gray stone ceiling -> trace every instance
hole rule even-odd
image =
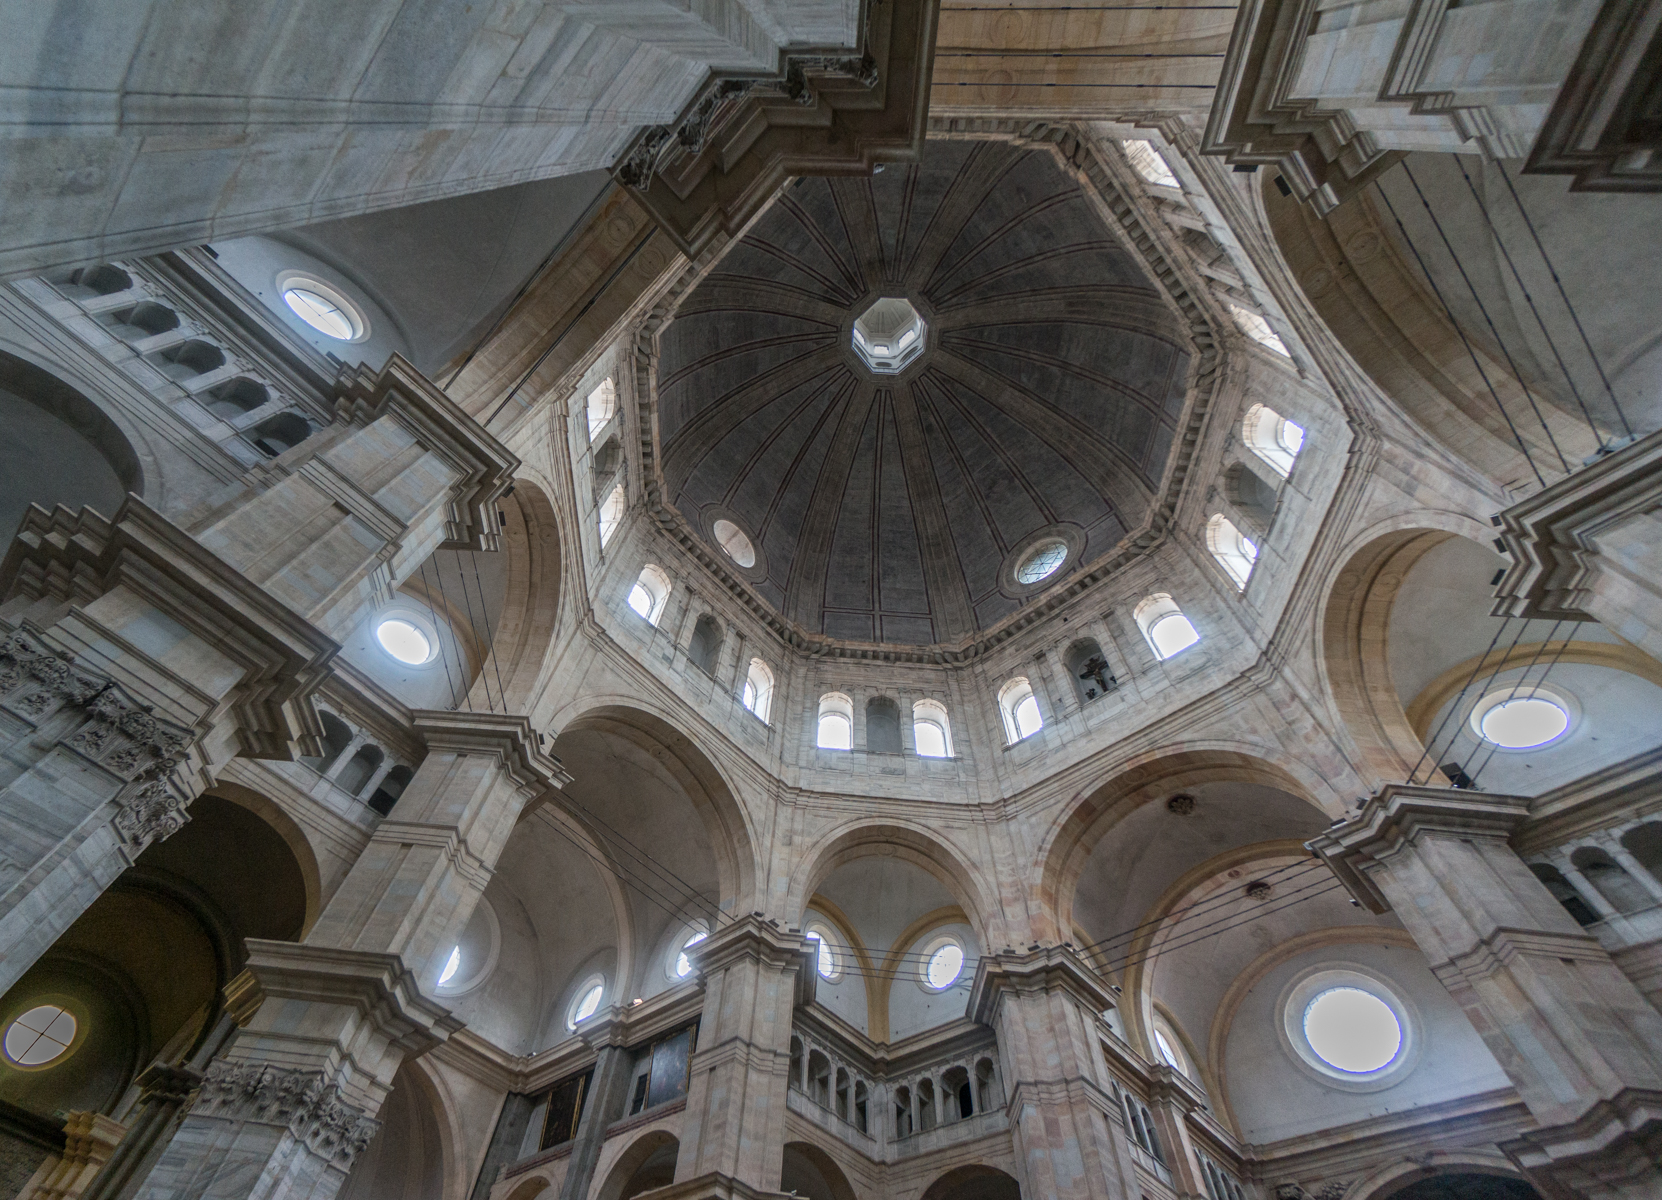
[[[916,645],[957,642],[986,630],[1056,583],[1111,551],[1145,514],[1169,456],[1184,397],[1189,356],[1177,321],[1136,258],[1051,155],[998,142],[932,141],[922,163],[861,179],[805,179],[788,188],[688,297],[660,339],[658,402],[665,493],[714,550],[710,527],[719,515],[740,524],[761,552],[746,576],[764,599],[808,631],[850,641]],[[928,321],[928,350],[900,375],[874,375],[851,349],[852,320],[882,296],[905,296]],[[1064,570],[1035,591],[1017,586],[1011,572],[1028,545],[1054,532],[1075,547]]]

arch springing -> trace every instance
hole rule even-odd
[[[1243,418],[1242,429],[1243,439],[1250,448],[1284,478],[1289,476],[1295,461],[1302,449],[1305,438],[1305,429],[1262,404],[1253,404]]]
[[[1257,544],[1247,537],[1223,514],[1214,514],[1206,525],[1206,541],[1208,549],[1239,589],[1244,590],[1259,554]]]
[[[1026,677],[1017,677],[1007,682],[1000,690],[998,699],[1005,726],[1008,741],[1013,744],[1026,738],[1039,731],[1043,725],[1043,718],[1034,690]]]
[[[1163,661],[1196,644],[1200,639],[1199,633],[1170,595],[1162,592],[1151,595],[1140,602],[1134,612],[1134,618],[1157,658]]]

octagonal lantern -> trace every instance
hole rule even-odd
[[[875,302],[854,321],[852,340],[854,350],[872,372],[882,374],[898,374],[913,362],[925,349],[926,325],[922,317],[908,300],[900,297],[884,297]]]

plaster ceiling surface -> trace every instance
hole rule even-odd
[[[765,602],[809,632],[847,641],[929,646],[973,637],[1014,613],[1032,595],[1110,552],[1145,517],[1171,451],[1186,392],[1190,356],[1178,320],[1137,257],[1102,217],[1095,202],[1049,153],[992,141],[930,142],[921,162],[860,179],[803,179],[788,187],[692,290],[660,337],[656,404],[665,494],[714,550],[714,520],[733,519],[761,551],[745,575]],[[874,374],[852,350],[852,323],[879,298],[906,298],[927,322],[927,351],[896,376]],[[1054,533],[1074,547],[1063,570],[1038,590],[1016,585],[1012,567],[1028,547]]]

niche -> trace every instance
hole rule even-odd
[[[866,706],[866,747],[868,752],[875,753],[900,754],[902,750],[899,705],[892,699],[885,696],[876,696],[869,699]]]
[[[191,339],[159,351],[155,357],[155,364],[164,375],[178,383],[216,370],[224,366],[226,361],[224,352],[217,346],[195,339]]]
[[[284,412],[276,415],[259,424],[252,433],[254,446],[269,457],[276,457],[304,441],[313,431],[311,425],[296,412]]]
[[[1261,538],[1268,530],[1276,508],[1278,488],[1267,481],[1245,462],[1236,462],[1227,469],[1223,477],[1225,495],[1241,517]]]
[[[688,659],[706,674],[714,676],[723,638],[722,630],[715,618],[708,613],[698,617],[688,649]]]
[[[126,340],[136,340],[169,332],[178,328],[180,323],[177,314],[165,306],[149,300],[113,314],[111,331]]]
[[[74,269],[60,280],[54,280],[55,286],[65,295],[75,299],[87,299],[97,296],[112,295],[129,290],[133,285],[131,278],[125,271],[111,264],[99,264],[93,266]]]
[[[229,420],[249,413],[265,405],[269,400],[269,393],[263,385],[247,377],[239,377],[212,388],[203,404],[215,416]]]
[[[1119,686],[1097,641],[1091,638],[1080,638],[1067,649],[1064,661],[1081,706],[1117,690]]]
[[[410,767],[396,766],[389,772],[368,802],[370,807],[381,816],[388,816],[414,775]]]

